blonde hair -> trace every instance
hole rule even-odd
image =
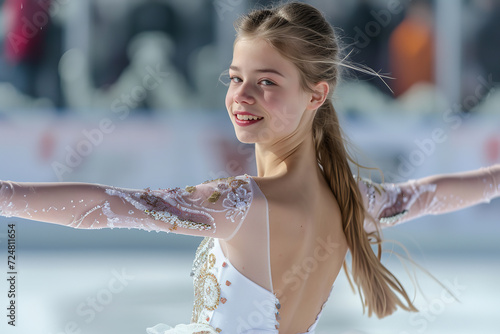
[[[369,317],[374,312],[380,319],[394,312],[398,306],[407,311],[417,311],[404,288],[394,275],[381,263],[381,245],[382,241],[379,230],[368,234],[364,229],[365,210],[357,181],[353,176],[348,161],[352,162],[359,168],[364,168],[353,160],[346,149],[344,135],[340,127],[337,115],[332,103],[332,95],[340,76],[340,66],[355,67],[340,59],[340,48],[333,28],[316,8],[303,3],[291,2],[268,8],[255,10],[237,20],[235,26],[237,33],[236,43],[240,38],[256,37],[265,40],[285,58],[291,61],[298,68],[302,87],[307,91],[311,91],[310,84],[326,81],[331,90],[324,104],[317,110],[313,124],[313,135],[317,160],[330,187],[338,202],[341,212],[342,224],[352,259],[351,273],[344,260],[344,269],[352,287],[352,280],[357,287],[363,304],[363,309],[367,308]],[[372,248],[372,244],[379,246],[377,255]]]

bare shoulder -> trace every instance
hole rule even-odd
[[[310,217],[314,215],[313,213],[319,213],[327,211],[331,214],[332,208],[337,204],[334,196],[328,186],[315,182],[304,182],[290,181],[286,179],[279,179],[264,177],[252,177],[259,188],[266,198],[270,208],[276,213],[280,213],[278,216],[290,218],[290,216],[302,219],[306,216]]]
[[[274,204],[283,203],[287,202],[289,198],[289,194],[294,191],[293,186],[294,185],[288,184],[283,180],[265,177],[252,176],[252,178],[255,182],[270,204]]]
[[[304,202],[316,202],[320,199],[324,199],[329,202],[336,200],[328,185],[320,182],[295,182],[284,179],[252,176],[252,178],[269,201],[280,203],[286,202],[291,203],[296,203],[297,201]]]
[[[255,176],[251,176],[251,177],[255,182],[261,191],[266,195],[266,193],[268,193],[271,188],[272,180],[271,180],[268,178],[261,177]]]

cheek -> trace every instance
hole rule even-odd
[[[273,115],[281,115],[286,112],[290,107],[290,99],[287,95],[283,94],[276,94],[272,92],[268,93],[266,92],[263,96],[263,104],[265,108],[272,112]]]
[[[272,111],[272,116],[273,120],[272,124],[275,131],[280,132],[289,132],[295,130],[299,123],[303,110],[301,110],[303,104],[297,98],[297,96],[289,95],[284,96],[275,96],[268,100],[268,105]]]
[[[227,91],[225,99],[225,105],[228,111],[229,111],[232,103],[232,94],[231,89],[230,87]]]

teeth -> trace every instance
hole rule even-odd
[[[236,117],[240,120],[258,120],[263,118],[261,117],[246,115],[237,114]]]

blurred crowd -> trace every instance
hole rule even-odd
[[[218,110],[224,107],[225,81],[221,74],[229,65],[217,50],[226,49],[234,42],[220,31],[230,26],[223,20],[233,20],[229,14],[242,13],[258,4],[265,5],[274,1],[231,0],[77,0],[0,0],[0,114],[17,109],[43,108],[56,110],[61,113],[133,110],[140,112],[180,112],[193,109]],[[335,27],[345,47],[344,52],[352,63],[369,68],[390,78],[383,78],[357,71],[346,71],[341,85],[360,87],[354,95],[351,89],[339,89],[337,96],[348,106],[359,109],[359,94],[366,94],[366,101],[379,100],[380,109],[403,108],[397,101],[405,101],[417,110],[426,108],[425,98],[436,98],[436,68],[440,65],[436,57],[436,22],[447,18],[436,17],[436,0],[305,0],[322,10]],[[455,32],[461,40],[460,97],[477,96],[475,102],[461,106],[465,112],[481,103],[500,80],[500,0],[461,0],[461,31]],[[477,97],[478,85],[486,92]],[[428,109],[437,108],[434,100]]]

